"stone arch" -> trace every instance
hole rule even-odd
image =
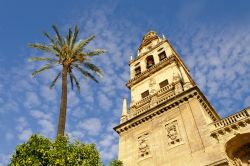
[[[246,133],[242,134],[238,134],[234,137],[229,140],[225,145],[225,150],[228,156],[234,163],[234,165],[239,166],[250,166],[250,133]]]
[[[151,67],[155,64],[153,55],[149,55],[148,57],[147,55],[146,61],[146,65],[147,69]]]

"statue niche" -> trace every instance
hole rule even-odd
[[[244,145],[238,149],[238,150],[233,153],[234,159],[234,164],[237,166],[250,166],[250,143],[249,143],[245,145]]]
[[[250,166],[250,133],[245,133],[247,134],[238,134],[233,138],[228,141],[226,145],[226,151],[228,156],[231,160],[233,164],[233,165],[238,166]]]

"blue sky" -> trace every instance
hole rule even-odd
[[[111,129],[119,122],[123,96],[129,97],[129,92],[125,85],[129,78],[129,69],[128,62],[131,55],[135,55],[138,47],[144,34],[150,30],[156,30],[159,35],[164,34],[172,43],[189,68],[194,79],[204,93],[221,116],[225,117],[238,111],[250,105],[250,74],[250,2],[246,0],[235,1],[231,0],[190,1],[178,0],[174,1],[158,0],[153,1],[113,0],[102,1],[92,0],[58,1],[0,0],[0,38],[0,131],[1,135],[0,144],[0,166],[7,165],[9,157],[14,150],[16,145],[26,141],[32,133],[38,133],[53,138],[55,137],[58,117],[60,94],[60,82],[53,91],[48,88],[50,82],[53,78],[55,71],[43,74],[36,78],[31,78],[31,73],[41,65],[26,61],[30,57],[44,54],[27,48],[27,44],[33,42],[47,42],[41,33],[45,31],[51,32],[51,25],[56,24],[63,34],[69,26],[79,25],[81,31],[80,37],[85,38],[92,34],[96,34],[96,39],[88,46],[107,49],[107,54],[95,59],[95,63],[103,69],[105,76],[98,84],[81,78],[81,95],[74,91],[69,91],[68,101],[69,101],[66,129],[69,136],[73,139],[79,139],[84,142],[95,142],[102,155],[103,160],[107,163],[111,159],[117,156],[118,135]]]

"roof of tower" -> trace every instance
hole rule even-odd
[[[152,43],[150,42],[156,39],[159,39],[159,37],[155,31],[150,31],[144,35],[141,45],[139,46],[139,50],[143,49],[142,48],[150,43]]]

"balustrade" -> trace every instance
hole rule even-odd
[[[242,110],[242,111],[228,117],[217,122],[214,122],[213,124],[216,129],[224,127],[235,123],[239,122],[244,119],[248,117],[249,117],[249,115],[246,109]]]

